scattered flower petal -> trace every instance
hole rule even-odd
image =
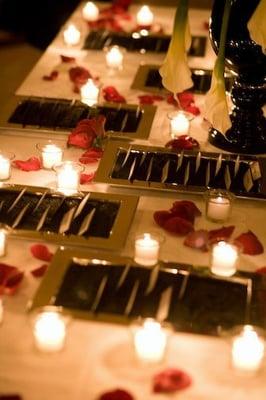
[[[203,229],[198,230],[193,232],[190,232],[186,237],[184,241],[184,244],[185,246],[193,248],[198,249],[205,252],[206,251],[208,250],[208,231]]]
[[[261,243],[253,232],[249,230],[249,231],[240,235],[234,240],[234,244],[239,245],[240,245],[244,254],[253,255],[263,254],[264,250],[263,246]]]
[[[181,236],[185,235],[194,230],[193,224],[187,220],[183,218],[177,217],[173,217],[166,220],[166,221],[163,227],[165,230],[172,234],[176,235]]]
[[[30,247],[31,254],[36,258],[43,261],[50,262],[53,256],[53,252],[52,254],[46,245],[39,244],[35,244]]]
[[[230,238],[235,228],[235,226],[231,225],[232,226],[223,227],[218,229],[212,230],[209,231],[208,238],[210,243],[212,243],[216,242],[220,240],[225,240]]]
[[[93,180],[95,176],[95,172],[89,174],[83,173],[81,173],[80,178],[80,182],[81,186],[83,184],[91,183]]]
[[[53,70],[49,75],[44,75],[42,78],[43,80],[48,81],[53,81],[57,79],[59,75],[59,72],[57,70]]]
[[[76,61],[76,58],[74,57],[63,55],[61,53],[60,58],[61,56],[61,61],[64,63],[71,63]]]
[[[184,389],[188,387],[192,384],[192,380],[188,374],[181,370],[173,368],[169,368],[164,371],[155,375],[153,379],[153,392],[158,393],[168,393],[173,392]]]
[[[194,218],[197,216],[201,216],[201,212],[195,204],[194,202],[186,200],[182,200],[180,201],[175,201],[172,206],[170,210],[173,215],[177,216],[181,216],[186,219],[192,222],[194,222]]]
[[[170,140],[171,141],[167,142],[165,146],[170,148],[174,150],[194,150],[199,149],[200,146],[197,140],[190,136],[186,135],[179,135],[178,138]]]
[[[39,158],[35,157],[32,157],[25,161],[21,160],[15,160],[13,161],[13,165],[19,169],[29,172],[30,171],[36,171],[41,169],[41,162]]]
[[[173,216],[171,212],[170,211],[162,210],[158,210],[160,211],[155,211],[153,215],[154,221],[161,227],[163,227],[166,221]]]
[[[120,389],[115,389],[117,390],[110,391],[103,394],[99,397],[99,400],[134,400],[134,397],[128,392],[124,390]]]
[[[255,271],[257,274],[262,274],[262,275],[266,274],[266,266],[259,268]]]
[[[30,271],[30,272],[33,276],[37,278],[42,277],[45,273],[48,267],[48,265],[46,264],[44,264]]]
[[[22,272],[18,272],[12,274],[7,278],[4,289],[4,294],[13,295],[18,289],[24,277],[24,273]]]
[[[140,105],[141,104],[154,104],[155,101],[160,101],[164,100],[164,97],[159,95],[141,95],[139,96],[138,96]]]
[[[80,66],[76,66],[69,69],[69,77],[72,82],[78,87],[83,85],[89,80],[87,79],[92,79],[92,76],[90,72],[85,68]]]
[[[125,97],[120,94],[114,86],[108,86],[103,88],[102,93],[105,100],[109,102],[122,103],[126,103],[126,101]]]

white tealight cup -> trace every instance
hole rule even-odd
[[[76,45],[80,42],[81,34],[80,32],[74,24],[70,24],[65,30],[63,33],[65,43],[68,45],[72,46]]]
[[[216,275],[227,277],[232,276],[236,272],[239,255],[239,248],[236,246],[231,244],[224,241],[220,241],[212,245],[210,259],[210,268],[212,273]]]
[[[61,351],[64,347],[66,335],[66,322],[64,318],[58,312],[54,311],[43,311],[38,314],[34,322],[33,331],[34,339],[36,348],[41,351],[51,353]]]
[[[0,181],[3,181],[9,179],[11,175],[11,159],[12,161],[15,157],[15,155],[13,153],[5,152],[0,151]]]
[[[0,257],[3,257],[6,253],[6,233],[5,229],[0,229]]]
[[[150,27],[153,23],[154,19],[154,15],[150,9],[149,6],[145,5],[143,5],[138,12],[136,16],[137,24],[142,27]]]
[[[98,101],[100,90],[99,86],[95,84],[93,80],[91,79],[89,79],[86,84],[81,87],[81,101],[89,106],[92,106],[98,102]]]
[[[124,59],[123,53],[120,49],[119,46],[113,46],[109,48],[106,53],[106,63],[108,68],[114,69],[119,70],[117,69],[122,69],[123,63],[123,57]]]
[[[143,233],[145,234],[138,235],[135,240],[135,250],[134,261],[139,264],[147,266],[151,266],[157,264],[159,257],[160,245],[162,241],[162,237],[159,237],[159,235],[155,235],[148,233]]]
[[[168,117],[170,125],[170,136],[174,139],[181,135],[188,135],[189,133],[190,125],[190,121],[195,117],[191,113],[180,110],[181,111],[177,111],[169,113],[168,113],[167,117]]]
[[[53,143],[52,141],[48,141],[47,143],[41,144],[42,143],[37,144],[37,148],[41,153],[42,164],[43,168],[47,169],[51,169],[62,162],[63,155],[63,151],[62,147],[57,144]]]
[[[82,11],[83,18],[87,21],[89,22],[93,22],[98,20],[99,14],[99,10],[97,6],[92,2],[87,2]]]
[[[262,364],[264,356],[265,346],[265,342],[264,338],[260,336],[254,327],[250,325],[245,325],[240,333],[233,338],[232,347],[232,363],[234,368],[239,371],[243,372],[252,373],[256,373],[260,368]]]
[[[82,165],[77,162],[65,161],[60,164],[53,167],[57,175],[57,190],[67,195],[71,195],[77,193],[79,188],[80,174],[84,169]]]
[[[134,346],[135,352],[138,359],[144,362],[151,363],[157,363],[162,361],[165,355],[168,339],[170,331],[164,328],[161,323],[151,318],[147,318],[139,322],[133,322],[132,325],[133,336]]]
[[[231,213],[233,200],[234,198],[233,194],[229,192],[224,190],[211,189],[205,194],[206,202],[206,217],[210,220],[214,222],[223,222],[229,219]]]

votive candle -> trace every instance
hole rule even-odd
[[[68,161],[66,161],[54,167],[55,172],[56,170],[57,176],[57,189],[61,192],[65,193],[66,194],[72,194],[77,192],[79,187],[80,173],[83,168],[79,163]]]
[[[80,41],[81,34],[74,24],[70,24],[63,33],[65,43],[68,45],[73,45],[71,46],[77,45]]]
[[[118,69],[122,68],[123,60],[123,54],[121,50],[120,50],[118,46],[113,46],[107,51],[106,56],[106,62],[108,67],[114,69]]]
[[[56,145],[51,143],[52,144],[47,144],[42,147],[41,152],[42,162],[43,168],[47,169],[51,169],[56,165],[60,163],[61,163],[63,155],[63,151],[61,148]]]
[[[10,178],[11,172],[11,163],[9,158],[4,156],[5,155],[0,154],[0,180],[6,180]]]
[[[4,256],[6,253],[6,233],[4,229],[0,229],[0,257]]]
[[[217,195],[217,197],[211,197],[208,199],[207,208],[207,213],[206,213],[208,218],[214,221],[225,221],[229,218],[231,211],[231,202],[229,198],[224,197],[221,195]]]
[[[93,22],[98,20],[99,14],[99,10],[97,6],[92,2],[87,2],[82,11],[82,14],[85,20],[89,22]]]
[[[245,325],[240,335],[236,336],[232,344],[232,363],[235,368],[241,371],[246,372],[257,372],[261,365],[263,360],[264,354],[265,345],[264,341],[257,333],[251,325]]]
[[[136,16],[137,22],[138,25],[142,27],[148,27],[152,25],[154,20],[154,15],[150,9],[147,5],[143,5],[138,12]]]
[[[148,317],[143,323],[143,325],[137,328],[134,334],[134,345],[136,354],[139,359],[143,361],[153,363],[160,362],[163,358],[165,354],[167,342],[167,333],[162,327],[160,323]]]
[[[224,241],[220,241],[217,243],[213,244],[211,252],[211,272],[217,275],[228,277],[233,275],[236,271],[239,254],[238,255],[239,250],[236,246],[231,244]]]
[[[144,234],[137,237],[135,241],[135,254],[134,259],[137,263],[142,265],[149,266],[155,265],[158,261],[160,246],[160,242],[155,236],[148,233],[144,233]]]
[[[89,79],[86,84],[81,87],[81,98],[82,102],[90,106],[91,106],[97,103],[99,95],[99,91],[100,91],[99,87],[94,83],[92,79]]]
[[[186,135],[189,133],[190,123],[190,119],[186,113],[182,111],[178,111],[173,113],[168,114],[168,115],[170,122],[170,134],[172,138],[175,138],[180,135]]]
[[[48,352],[56,352],[61,350],[64,346],[66,334],[66,324],[64,320],[60,314],[54,311],[45,311],[36,317],[33,331],[35,342],[36,347],[41,351]]]

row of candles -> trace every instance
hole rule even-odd
[[[154,19],[154,15],[148,6],[144,4],[139,10],[136,15],[136,19],[137,25],[143,29],[144,28],[148,29],[152,26]],[[73,24],[71,24],[64,30],[63,34],[65,43],[70,46],[74,46],[79,44],[81,37],[81,33],[77,27]],[[97,6],[92,2],[87,2],[82,11],[82,15],[85,20],[89,22],[94,22],[98,20],[99,16],[99,10]]]
[[[134,350],[138,360],[147,363],[159,363],[164,360],[172,331],[171,325],[156,320],[152,318],[139,319],[132,322],[130,327],[133,337]],[[254,374],[261,368],[263,361],[265,349],[265,339],[262,331],[257,327],[250,325],[239,326],[231,337],[232,341],[231,354],[232,364],[235,369],[242,372]],[[35,316],[33,324],[33,334],[36,347],[39,351],[47,353],[52,353],[60,351],[64,348],[69,320],[69,317],[64,316],[59,310],[49,307],[39,311]]]

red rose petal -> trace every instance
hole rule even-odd
[[[76,61],[75,57],[68,56],[64,55],[60,55],[61,59],[62,62],[65,63],[71,63]]]
[[[72,82],[76,85],[83,85],[89,80],[87,79],[92,79],[92,76],[90,72],[85,68],[80,66],[76,66],[69,69],[69,77]]]
[[[17,267],[9,265],[4,263],[0,263],[0,286],[4,286],[6,281],[8,277],[15,273],[19,271]]]
[[[91,136],[91,137],[85,132],[83,132],[77,133],[73,131],[73,133],[72,131],[68,137],[67,145],[71,145],[85,149],[91,146],[92,143],[94,139],[95,138]]]
[[[186,111],[196,116],[200,114],[200,109],[196,106],[193,104],[190,105],[185,108],[185,112]]]
[[[39,158],[35,157],[32,157],[25,161],[21,160],[15,160],[13,161],[13,165],[19,169],[29,172],[30,171],[36,171],[41,169],[41,162]]]
[[[259,268],[255,271],[257,274],[262,274],[262,275],[266,274],[266,266]]]
[[[234,240],[234,244],[242,246],[242,250],[244,254],[255,255],[262,254],[264,251],[263,245],[261,243],[253,232],[249,230],[248,232],[244,233],[239,236]]]
[[[178,138],[170,140],[171,141],[167,142],[165,146],[173,149],[174,150],[190,150],[199,149],[200,146],[199,145],[198,141],[192,137],[187,135],[180,135]]]
[[[152,95],[140,95],[139,97],[138,95],[139,101],[139,103],[142,104],[154,104],[154,99]]]
[[[30,247],[31,254],[36,258],[43,261],[50,262],[53,256],[53,252],[52,254],[46,245],[39,244],[35,244]]]
[[[19,273],[14,273],[9,276],[6,281],[4,289],[4,294],[6,294],[11,295],[15,293],[19,287],[23,279],[24,275],[24,273],[22,272],[17,272]]]
[[[172,206],[170,210],[171,212],[174,216],[178,216],[187,220],[193,223],[196,216],[200,216],[201,212],[195,204],[191,201],[186,200],[182,200],[180,201],[175,201]]]
[[[175,235],[181,236],[185,235],[194,230],[193,225],[192,223],[182,218],[178,217],[172,217],[165,221],[163,228],[167,231]]]
[[[192,380],[188,374],[183,371],[173,368],[169,368],[162,372],[155,375],[153,379],[153,393],[168,393],[173,392],[184,389],[190,386],[192,382]]]
[[[192,92],[184,91],[186,92],[178,93],[177,96],[179,101],[182,109],[186,110],[188,106],[190,106],[193,102],[194,104],[194,96]]]
[[[209,240],[211,243],[220,240],[222,240],[230,238],[235,228],[235,226],[226,226],[228,227],[223,227],[218,229],[212,230],[210,230],[208,236],[209,236]]]
[[[44,80],[47,81],[53,81],[57,79],[59,75],[59,72],[56,70],[52,71],[49,75],[45,75],[41,78]]]
[[[42,277],[45,273],[48,267],[48,265],[46,264],[44,264],[30,271],[30,272],[33,276],[37,278]]]
[[[128,392],[124,390],[120,389],[115,389],[117,390],[110,391],[103,394],[99,397],[99,400],[134,400],[134,397]]]
[[[93,180],[95,176],[95,172],[89,174],[83,173],[80,175],[80,184],[84,184],[91,183]]]
[[[108,86],[104,88],[103,89],[102,91],[104,99],[109,102],[122,103],[126,103],[126,101],[125,97],[120,94],[114,86]]]
[[[156,223],[161,227],[163,227],[165,223],[168,219],[172,217],[172,214],[168,211],[160,210],[155,212],[154,211],[153,217]]]
[[[100,160],[98,158],[88,157],[80,157],[79,160],[80,163],[85,164],[91,164],[96,163]]]
[[[184,244],[185,246],[197,249],[204,251],[204,252],[208,250],[208,231],[206,230],[201,229],[193,232],[190,232],[186,237],[184,241]]]

